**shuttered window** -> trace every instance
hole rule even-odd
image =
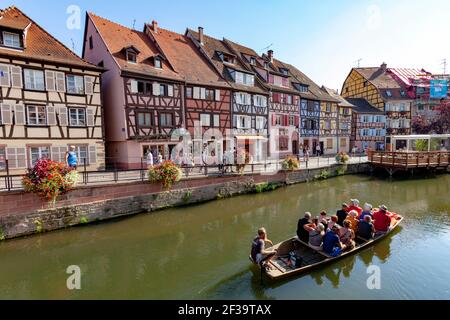
[[[153,88],[152,92],[154,96],[159,96],[160,94],[160,84],[156,82],[152,84],[152,90]]]
[[[67,93],[74,94],[78,94],[80,95],[85,94],[84,81],[84,77],[76,75],[68,75],[66,76],[67,86]]]
[[[59,124],[61,126],[67,126],[68,124],[67,112],[67,108],[64,106],[58,106],[57,109],[58,110]]]
[[[30,69],[26,69],[24,70],[25,82],[25,89],[30,90],[44,91],[45,89],[44,72],[41,70]]]
[[[5,147],[0,146],[0,171],[6,169],[6,151]]]
[[[86,76],[84,77],[85,85],[85,93],[88,95],[92,95],[94,92],[94,84],[95,78],[91,76]]]
[[[1,103],[0,106],[0,123],[4,125],[8,125],[12,124],[12,106],[9,104]]]
[[[46,83],[46,87],[47,91],[53,92],[56,91],[56,83],[55,72],[53,71],[47,70],[45,71]]]
[[[21,88],[23,87],[22,82],[22,68],[18,66],[11,66],[11,86],[15,88]]]
[[[86,109],[84,108],[75,108],[71,107],[70,109],[69,107],[69,112],[70,126],[78,127],[82,127],[86,126]]]
[[[65,74],[62,72],[55,72],[56,84],[56,88],[57,92],[64,92],[66,91],[65,86]]]
[[[25,168],[27,167],[26,162],[26,149],[24,148],[7,148],[6,151],[6,156],[8,160],[8,164],[10,169],[20,169]]]
[[[15,111],[15,124],[18,125],[25,125],[26,123],[25,113],[25,109],[24,105],[15,105],[14,109]]]
[[[10,72],[9,65],[0,64],[0,86],[3,87],[10,87]]]
[[[131,83],[131,93],[138,93],[138,81],[134,80],[131,80],[130,85]]]
[[[34,146],[29,148],[30,165],[33,166],[34,166],[39,159],[43,159],[50,158],[50,148],[47,146]]]
[[[68,147],[66,146],[58,146],[54,147],[51,147],[51,158],[52,160],[57,162],[64,163],[66,162],[65,156],[67,151],[68,151]]]

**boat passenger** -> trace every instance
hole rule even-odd
[[[354,242],[355,237],[355,233],[352,228],[351,229],[352,224],[349,220],[345,220],[343,224],[345,225],[340,229],[340,241],[345,245],[347,250],[352,250],[355,246],[355,240]]]
[[[346,220],[349,220],[351,223],[351,227],[352,229],[356,234],[358,222],[357,215],[358,217],[358,212],[354,210],[353,210],[349,212],[349,215],[348,215]]]
[[[359,205],[360,203],[358,199],[351,199],[351,202],[349,208],[348,206],[348,210],[349,212],[353,210],[357,211],[358,215],[358,217],[360,216],[363,210],[362,209]]]
[[[324,226],[320,223],[317,225],[313,224],[309,224],[304,226],[305,230],[309,232],[309,240],[308,244],[314,249],[319,251],[323,250],[321,246],[323,237],[325,235],[324,230]]]
[[[319,222],[323,224],[325,229],[326,230],[328,226],[328,222],[327,213],[326,211],[323,211],[320,213]]]
[[[307,243],[308,243],[309,239],[309,234],[304,228],[304,226],[311,223],[311,214],[310,212],[306,212],[303,218],[298,221],[297,234],[298,237],[300,241]]]
[[[363,221],[365,216],[368,215],[372,217],[373,217],[372,212],[373,206],[370,204],[366,203],[364,206],[364,209],[359,218],[360,221]]]
[[[265,248],[265,244],[266,242],[273,246],[273,242],[267,238],[267,233],[265,228],[260,228],[258,231],[258,236],[254,239],[252,243],[251,256],[253,260],[253,262],[259,265],[263,263],[271,258],[276,254],[276,250],[266,250]]]
[[[345,250],[345,245],[341,243],[339,236],[339,229],[336,225],[330,230],[328,230],[323,240],[323,250],[326,254],[331,255],[335,252],[335,248],[338,248],[342,250],[342,251]]]
[[[342,209],[341,209],[337,211],[336,215],[338,218],[338,224],[342,226],[343,226],[343,224],[348,215],[348,207],[349,207],[347,203],[343,203],[342,205]]]
[[[339,228],[338,224],[337,226],[338,221],[338,217],[337,216],[333,216],[330,218],[330,222],[327,225],[327,229],[332,229],[335,225]]]
[[[391,226],[391,222],[392,220],[391,215],[388,211],[388,208],[384,205],[379,206],[379,210],[373,213],[374,225],[376,232],[376,236],[382,235],[387,233],[390,230]]]
[[[365,240],[371,240],[373,237],[374,232],[375,234],[375,229],[373,224],[372,221],[372,217],[368,215],[366,215],[363,221],[360,221],[358,225],[357,236]]]

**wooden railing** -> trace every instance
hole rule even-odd
[[[406,152],[393,152],[373,151],[369,151],[368,154],[369,162],[375,165],[392,168],[406,168],[404,169],[413,168],[444,168],[450,165],[450,151],[415,152],[414,151]]]

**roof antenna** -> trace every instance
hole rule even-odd
[[[360,64],[363,59],[364,58],[361,58],[353,62],[357,64],[357,68],[360,68]]]
[[[72,46],[72,51],[75,52],[75,44],[73,38],[69,39],[71,40]]]
[[[132,29],[135,30],[136,19],[133,19],[133,25]]]
[[[262,49],[263,52],[267,51],[269,49],[273,46],[273,43],[268,46]]]
[[[445,57],[442,61],[441,65],[443,66],[443,72],[444,76],[446,74],[447,64],[447,60]]]

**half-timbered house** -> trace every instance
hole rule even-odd
[[[268,93],[257,78],[255,73],[246,69],[242,61],[229,46],[226,42],[206,35],[202,27],[197,30],[199,31],[187,30],[186,34],[196,44],[198,49],[208,61],[213,68],[228,82],[232,89],[231,106],[232,123],[231,138],[235,139],[235,145],[241,148],[245,148],[252,153],[254,161],[258,162],[266,159],[267,153],[268,121]]]
[[[88,12],[86,22],[83,56],[89,62],[103,66],[108,70],[102,77],[103,83],[106,130],[107,158],[110,164],[122,168],[132,168],[141,167],[143,157],[150,151],[156,156],[161,155],[163,159],[169,159],[173,148],[178,144],[179,139],[171,137],[175,134],[180,135],[179,129],[183,128],[185,122],[183,108],[184,87],[185,79],[177,73],[172,63],[164,53],[158,43],[145,32],[131,29]]]
[[[22,173],[25,169],[31,167],[39,158],[50,158],[56,161],[65,162],[65,155],[70,145],[75,146],[80,166],[85,166],[89,170],[99,170],[105,167],[100,76],[103,69],[81,59],[16,7],[10,7],[0,12],[0,175],[6,168],[6,159],[11,173]]]
[[[367,100],[360,98],[347,98],[346,100],[353,105],[351,137],[350,140],[351,150],[355,147],[358,152],[366,152],[369,150],[385,150],[386,118],[384,112],[372,105]]]
[[[331,153],[335,151],[336,147],[336,139],[332,135],[333,130],[333,125],[336,121],[336,114],[331,111],[333,106],[335,107],[338,101],[320,88],[318,85],[297,68],[291,65],[288,65],[294,80],[293,84],[294,88],[298,91],[301,98],[300,103],[300,144],[303,149],[309,148],[311,153],[316,153],[316,147],[321,145],[321,152]],[[323,115],[328,118],[323,125],[324,129],[322,133],[327,135],[327,137],[321,137],[321,127],[320,119],[321,121],[322,106],[323,108]],[[330,105],[330,112],[326,111]]]
[[[146,25],[145,32],[158,46],[161,51],[171,64],[176,72],[184,79],[185,85],[184,103],[186,120],[184,124],[192,137],[191,154],[196,155],[195,163],[202,164],[208,158],[207,164],[222,163],[224,151],[233,144],[225,138],[231,127],[232,119],[230,110],[231,104],[231,87],[218,71],[211,65],[207,59],[198,49],[203,45],[194,38],[157,27],[157,23],[153,21],[152,25]]]
[[[349,152],[350,150],[351,122],[352,123],[352,112],[353,105],[338,94],[338,91],[323,86],[322,89],[335,99],[339,101],[337,104],[337,108],[336,131],[336,141],[337,145],[335,151],[340,152]]]
[[[397,81],[391,75],[385,62],[380,67],[362,68],[353,68],[343,84],[341,95],[346,98],[364,98],[371,104],[386,114],[386,135],[386,148],[391,148],[389,135],[407,135],[411,133],[411,104],[413,100],[409,97],[407,93]]]

